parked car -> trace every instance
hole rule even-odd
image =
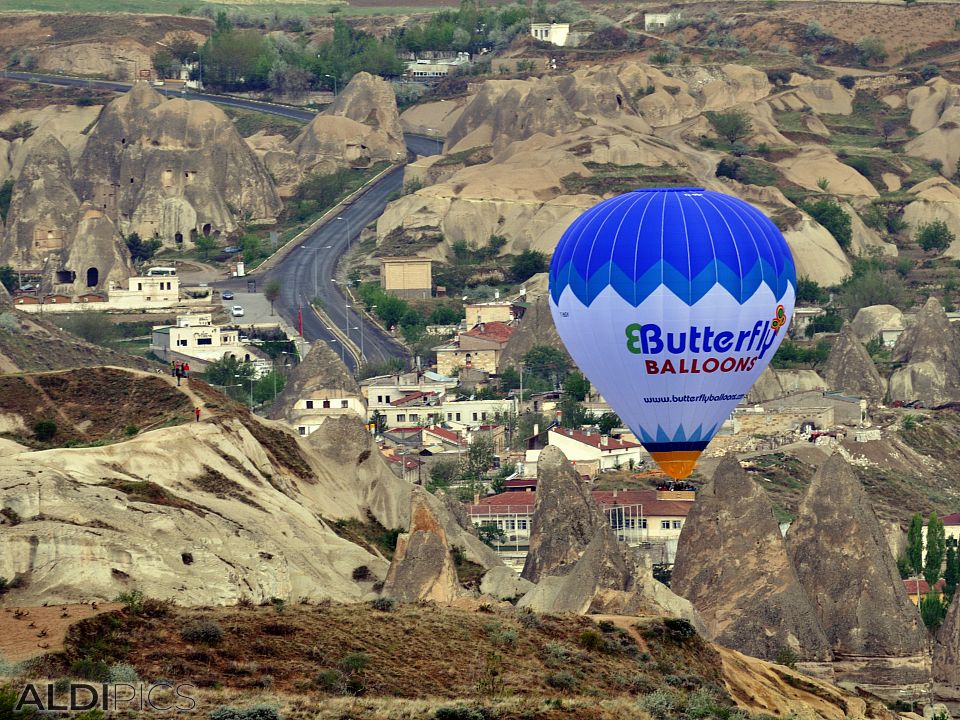
[[[221,293],[221,295],[222,299],[226,300],[230,300],[234,299],[234,293],[231,291],[225,291]]]
[[[232,308],[231,313],[233,317],[239,317],[244,316],[244,311],[243,307],[235,304]]]

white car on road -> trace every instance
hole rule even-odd
[[[231,311],[232,317],[240,317],[244,316],[244,310],[242,306],[238,305],[233,305]]]

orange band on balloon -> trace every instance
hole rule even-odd
[[[683,451],[652,452],[651,456],[654,460],[665,473],[675,479],[680,480],[689,477],[692,473],[695,467],[697,460],[701,454],[701,451],[693,450],[687,450]]]

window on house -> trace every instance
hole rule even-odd
[[[406,420],[406,414],[399,414],[396,416],[397,422],[405,422]]]
[[[506,529],[509,530],[515,530],[516,528],[516,524],[515,520],[506,520]]]
[[[409,417],[411,422],[418,422],[419,420],[419,414],[415,413],[411,413]]]
[[[472,412],[472,419],[473,421],[477,421],[478,419],[478,415],[475,411],[473,414]]]
[[[177,345],[180,346],[184,346],[184,347],[188,345],[188,340],[184,339],[178,339],[177,341]]]
[[[391,401],[391,396],[387,395],[386,397],[385,395],[385,401],[388,405]]]
[[[377,403],[382,403],[383,401],[383,397],[382,395],[378,395],[377,398]]]
[[[298,426],[298,431],[301,436],[305,436],[306,434],[306,430],[305,426]]]
[[[312,400],[307,400],[306,403],[306,409],[313,409],[314,407],[314,401]]]
[[[142,291],[142,283],[137,283],[137,289],[138,291]]]
[[[647,529],[647,519],[645,518],[641,518],[638,522],[638,527],[641,529]]]
[[[328,409],[331,407],[330,402],[329,400],[323,400],[322,403],[322,408],[324,409]]]
[[[348,401],[346,400],[341,400],[340,402],[340,406],[343,410],[344,409],[348,408]]]
[[[198,338],[197,341],[197,345],[199,346],[203,345],[204,346],[208,346],[212,345],[212,338]]]
[[[461,419],[461,413],[457,412],[456,414],[455,412],[455,419],[456,421],[460,421]]]
[[[662,521],[661,522],[661,528],[664,529],[670,529],[670,521],[668,520],[664,520]]]
[[[521,519],[517,520],[517,528],[521,530],[526,530],[528,526],[528,521],[525,519]]]
[[[682,526],[682,521],[680,520],[673,520],[672,523],[672,528],[675,529],[680,529]]]
[[[451,421],[453,418],[453,414],[451,413],[447,413],[446,416],[447,421]]]
[[[486,421],[487,417],[487,413],[486,412],[482,412],[481,415],[481,420]]]

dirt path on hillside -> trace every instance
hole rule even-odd
[[[71,625],[81,620],[122,607],[119,603],[97,603],[95,608],[93,604],[84,604],[54,605],[46,607],[4,607],[0,613],[0,657],[11,662],[17,662],[46,653],[62,650],[66,634]]]

